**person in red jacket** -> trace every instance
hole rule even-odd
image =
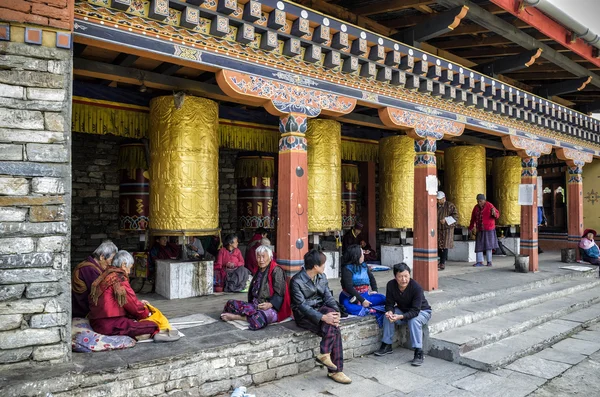
[[[236,269],[236,268],[244,266],[244,259],[238,247],[239,244],[237,235],[233,234],[228,234],[223,241],[223,247],[218,252],[214,265],[215,289],[221,289],[225,286],[225,282],[227,278],[227,273]]]
[[[148,318],[151,314],[144,301],[139,301],[130,285],[128,276],[134,261],[132,256],[127,251],[121,250],[115,255],[111,264],[92,284],[89,298],[90,312],[88,316],[93,330],[98,333],[105,335],[126,335],[132,338],[141,335],[150,334],[152,337],[160,331],[157,324],[151,321],[138,321]]]
[[[496,225],[496,220],[500,215],[499,211],[491,203],[487,201],[485,195],[479,193],[476,198],[478,204],[473,208],[469,229],[471,231],[475,230],[476,236],[476,244],[475,248],[476,256],[476,263],[472,266],[479,267],[483,266],[483,253],[485,252],[487,262],[487,266],[492,266],[492,250],[499,248],[495,229]]]

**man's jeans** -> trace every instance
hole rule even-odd
[[[408,323],[412,347],[422,349],[423,334],[422,329],[423,325],[427,324],[431,317],[431,310],[421,310],[418,316],[409,320],[400,320],[392,323],[386,318],[383,319],[383,337],[382,342],[388,344],[392,344],[393,337],[395,332],[395,324],[399,324]],[[400,315],[405,314],[397,308],[395,310],[395,314]]]

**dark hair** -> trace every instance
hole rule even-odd
[[[342,258],[342,265],[346,265],[350,264],[358,266],[362,265],[360,264],[360,258],[362,254],[362,250],[360,246],[356,244],[353,244],[348,247]]]
[[[264,227],[260,227],[256,229],[255,233],[258,234],[262,234],[260,235],[267,234],[268,234],[267,228],[266,230]]]
[[[316,266],[320,266],[326,261],[326,257],[322,252],[315,249],[312,249],[304,255],[304,268],[307,270],[311,270]]]
[[[223,246],[226,247],[232,244],[239,237],[235,234],[227,234],[223,241]]]
[[[403,263],[395,264],[393,267],[393,273],[395,277],[397,273],[402,273],[400,272],[408,271],[409,275],[411,273],[411,269],[410,268],[406,263],[402,262]]]

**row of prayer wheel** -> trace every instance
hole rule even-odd
[[[219,228],[218,175],[218,106],[215,101],[186,95],[177,105],[173,96],[155,97],[150,104],[150,167],[146,162],[146,148],[141,144],[122,145],[119,155],[120,181],[119,217],[121,229],[142,231],[149,228],[163,235],[183,234],[213,234]],[[357,219],[357,198],[358,170],[356,166],[341,163],[341,124],[333,120],[311,119],[306,134],[308,149],[308,227],[310,232],[319,233],[329,232],[353,226]],[[414,227],[414,142],[410,137],[400,135],[381,138],[379,146],[380,228],[407,229]],[[241,156],[236,165],[236,173],[238,193],[238,220],[241,228],[275,228],[274,204],[275,190],[275,161],[273,157],[257,156]],[[486,192],[486,160],[484,148],[475,146],[456,146],[445,149],[445,194],[456,205],[459,213],[458,225],[468,225],[477,194]],[[520,159],[514,155],[493,159],[494,198],[501,214],[499,225],[516,225],[520,223],[520,208],[517,201],[520,178]]]

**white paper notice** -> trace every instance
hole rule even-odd
[[[446,221],[446,225],[451,226],[449,225],[454,225],[456,223],[456,219],[452,218],[454,217],[448,216],[445,218],[444,218]]]
[[[522,206],[529,206],[533,205],[535,188],[534,190],[535,185],[531,184],[521,184],[520,186],[519,184],[519,189],[518,204]]]
[[[434,175],[429,175],[427,176],[426,177],[426,189],[429,195],[437,195],[438,187],[438,181],[436,176]]]

